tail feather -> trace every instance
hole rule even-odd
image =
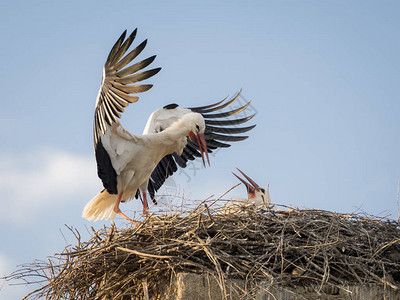
[[[82,217],[83,217],[90,221],[96,221],[100,219],[109,219],[113,220],[117,214],[114,211],[114,207],[118,199],[118,195],[110,194],[105,189],[99,193],[90,201],[86,204],[84,208],[82,213]]]

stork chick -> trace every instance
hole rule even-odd
[[[247,190],[248,200],[248,201],[253,203],[256,204],[260,205],[265,204],[268,208],[271,204],[269,193],[269,185],[268,183],[267,190],[261,187],[243,172],[239,169],[237,167],[237,170],[249,181],[247,182],[236,174],[232,172],[234,176],[236,176],[245,186]]]

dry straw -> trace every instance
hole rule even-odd
[[[165,298],[166,290],[171,288],[174,276],[180,272],[200,273],[215,276],[223,294],[227,296],[227,285],[240,278],[245,282],[244,287],[237,287],[242,295],[251,296],[261,281],[269,287],[302,285],[327,286],[344,289],[345,284],[379,283],[387,288],[398,289],[400,279],[400,229],[397,221],[370,216],[351,214],[342,214],[319,210],[298,209],[281,206],[274,209],[251,205],[234,206],[221,212],[205,201],[193,210],[178,213],[152,215],[137,227],[119,229],[114,226],[93,230],[93,236],[86,242],[82,241],[78,231],[71,229],[77,240],[76,246],[66,248],[62,253],[48,260],[27,265],[12,274],[8,279],[42,284],[40,288],[27,295],[25,299],[44,297],[52,299],[128,299]]]

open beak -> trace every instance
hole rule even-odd
[[[203,162],[204,167],[205,167],[205,163],[204,152],[207,159],[208,164],[210,167],[210,164],[207,147],[204,135],[203,133],[199,133],[196,137],[199,148]]]
[[[237,167],[237,169],[249,182],[249,183],[247,182],[243,179],[234,173],[232,171],[233,175],[234,175],[245,185],[247,190],[249,194],[254,194],[255,191],[259,191],[260,189],[258,185],[249,177],[239,169]]]

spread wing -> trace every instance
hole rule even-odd
[[[135,84],[151,77],[159,72],[162,68],[157,68],[145,71],[142,70],[153,62],[156,56],[152,56],[144,60],[128,66],[142,51],[146,47],[147,39],[128,53],[127,52],[136,36],[137,28],[126,38],[126,29],[114,45],[107,58],[103,71],[102,83],[96,101],[94,121],[94,141],[95,149],[100,137],[100,133],[105,134],[107,128],[106,124],[111,126],[116,119],[121,117],[121,114],[129,104],[137,101],[139,97],[131,94],[141,93],[148,90],[153,86],[150,84]]]
[[[236,104],[241,92],[241,90],[236,96],[229,100],[226,98],[217,103],[200,107],[193,107],[188,109],[178,108],[176,104],[172,104],[164,107],[166,114],[172,115],[180,117],[184,114],[191,111],[201,113],[205,120],[206,128],[204,134],[209,154],[220,148],[226,148],[231,146],[231,142],[246,140],[249,136],[238,135],[249,131],[257,125],[245,126],[240,126],[254,117],[255,113],[248,115],[247,110],[251,102],[251,100],[235,109],[231,107]],[[160,188],[168,177],[178,170],[178,167],[184,168],[187,166],[187,162],[201,156],[197,142],[193,142],[188,138],[188,143],[180,156],[176,153],[171,154],[166,156],[161,160],[152,173],[148,185],[148,191],[154,202],[154,195]],[[155,120],[149,120],[149,122],[156,123]],[[164,119],[164,124],[168,124]],[[169,111],[175,110],[175,113]],[[223,110],[227,107],[227,111]],[[160,116],[156,114],[160,119]]]
[[[152,56],[142,61],[129,65],[142,51],[146,47],[147,39],[128,53],[127,52],[135,38],[138,29],[136,29],[126,38],[126,29],[112,48],[107,58],[103,71],[102,83],[96,100],[94,120],[94,144],[98,175],[102,181],[105,189],[112,194],[117,194],[117,175],[112,165],[110,157],[100,140],[101,135],[106,133],[108,126],[112,125],[130,103],[138,101],[138,97],[132,94],[140,93],[148,90],[153,86],[150,84],[135,84],[151,77],[158,73],[161,68],[157,68],[146,71],[142,70],[152,63],[156,56]]]

